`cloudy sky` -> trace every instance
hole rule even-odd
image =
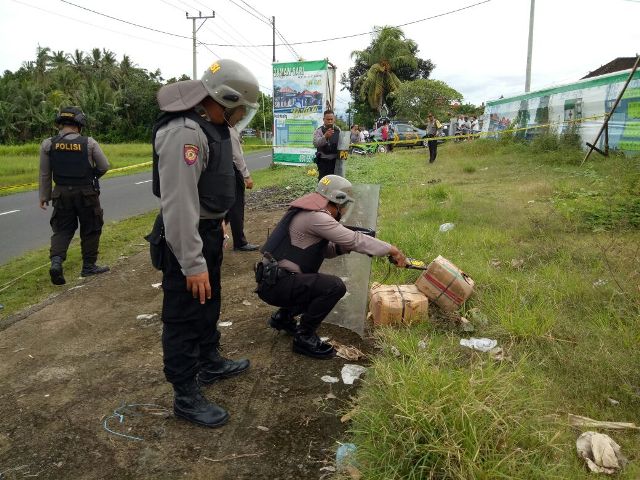
[[[272,30],[266,19],[275,16],[277,30],[292,47],[276,46],[277,62],[327,58],[338,67],[338,76],[352,66],[351,52],[369,46],[373,26],[401,25],[406,37],[418,42],[420,56],[436,64],[431,78],[445,81],[464,95],[464,100],[475,104],[524,91],[530,0],[425,0],[329,2],[297,0],[110,0],[0,0],[0,72],[18,70],[24,61],[33,60],[38,46],[72,53],[76,49],[88,51],[96,47],[113,51],[119,59],[126,53],[140,67],[150,70],[161,69],[164,79],[192,73],[192,21],[185,16],[216,14],[199,28],[198,38],[197,61],[198,76],[213,61],[219,58],[234,58],[255,71],[264,92],[271,90]],[[536,0],[532,73],[532,90],[573,81],[615,58],[640,53],[640,0]],[[338,95],[337,111],[345,110],[349,99],[348,93],[344,91]]]

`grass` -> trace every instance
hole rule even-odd
[[[341,440],[356,443],[358,466],[366,479],[549,479],[586,478],[585,470],[575,451],[575,440],[584,429],[571,428],[565,420],[567,412],[600,420],[640,422],[640,357],[637,353],[640,336],[640,237],[636,221],[640,160],[611,157],[604,160],[595,156],[581,168],[582,152],[560,142],[538,140],[533,146],[502,139],[496,142],[479,140],[441,146],[437,161],[430,166],[422,149],[348,160],[347,175],[354,183],[381,183],[378,236],[398,246],[408,255],[429,261],[441,254],[465,270],[476,282],[476,291],[461,311],[476,327],[472,335],[440,318],[406,328],[377,330],[375,338],[379,348],[357,399],[349,436]],[[152,219],[148,216],[106,226],[100,256],[109,262],[140,248]],[[22,279],[0,295],[7,314],[52,292],[45,268]],[[254,173],[257,186],[285,185],[296,190],[312,189],[316,178],[305,169],[279,166]],[[617,478],[640,478],[640,436],[632,431],[608,431],[631,462]],[[459,338],[470,336],[496,338],[508,357],[503,363],[459,346]],[[414,283],[418,273],[390,267],[384,259],[374,259],[371,280],[394,284]],[[0,274],[0,284],[46,261],[46,250],[10,263]],[[79,249],[72,247],[67,269],[80,271]],[[445,221],[456,225],[446,233],[437,229]]]
[[[19,192],[37,189],[39,166],[39,154],[40,144],[33,144],[19,145],[0,145],[0,196],[7,195]],[[150,143],[128,143],[124,144],[100,144],[111,165],[111,169],[114,170],[125,167],[135,167],[119,172],[108,172],[106,177],[136,173],[150,169],[149,163],[152,159],[152,151]],[[270,145],[265,146],[259,138],[245,139],[243,146],[245,153],[257,151],[270,147]]]

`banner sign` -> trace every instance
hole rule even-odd
[[[279,63],[273,64],[273,116],[274,120],[273,155],[273,163],[300,165],[313,162],[316,148],[312,148],[314,130],[323,124],[323,111],[327,108],[332,108],[333,102],[333,93],[335,82],[335,71],[327,60],[289,63]]]

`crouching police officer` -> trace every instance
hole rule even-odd
[[[163,86],[156,96],[163,113],[153,129],[153,193],[160,198],[161,212],[150,238],[164,224],[164,258],[162,262],[164,296],[162,309],[164,368],[165,378],[174,386],[174,414],[187,420],[208,427],[216,427],[226,423],[230,416],[224,409],[210,402],[203,396],[200,386],[241,373],[249,368],[249,360],[229,360],[219,353],[220,333],[217,328],[221,305],[221,267],[223,255],[223,218],[235,200],[235,175],[228,122],[231,117],[243,117],[237,124],[245,127],[257,110],[258,81],[249,70],[233,60],[221,59],[209,67],[200,80],[186,80]]]
[[[100,205],[98,179],[108,171],[110,164],[97,142],[92,138],[81,135],[82,128],[86,126],[86,115],[77,107],[68,107],[60,110],[55,120],[55,124],[60,130],[58,135],[44,140],[40,149],[40,161],[39,188],[40,206],[44,211],[51,200],[54,208],[50,222],[53,232],[51,239],[50,257],[51,261],[50,274],[52,283],[56,285],[65,284],[62,264],[66,258],[67,250],[79,223],[83,263],[81,277],[109,272],[109,267],[96,265],[103,222],[103,211]],[[55,183],[52,192],[52,176]]]
[[[318,272],[323,260],[353,251],[376,256],[391,256],[398,266],[405,266],[405,256],[397,247],[358,231],[351,230],[338,222],[352,202],[352,185],[348,180],[336,175],[327,175],[320,180],[315,191],[292,202],[289,209],[260,250],[264,255],[263,260],[256,265],[257,292],[262,301],[281,308],[267,321],[270,327],[293,335],[293,352],[316,358],[330,358],[336,353],[332,346],[319,340],[316,331],[322,321],[346,293],[346,286],[339,277]],[[300,314],[300,322],[296,324],[295,317]]]

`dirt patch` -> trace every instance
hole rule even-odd
[[[151,267],[145,250],[113,266],[112,272],[81,284],[81,288],[68,288],[3,331],[0,340],[0,479],[42,478],[79,479],[135,479],[158,478],[221,479],[317,479],[327,475],[322,468],[332,464],[337,442],[346,429],[339,419],[348,409],[357,386],[321,381],[323,375],[338,377],[345,360],[318,361],[291,353],[291,337],[275,334],[265,323],[274,308],[262,303],[255,294],[252,267],[259,255],[255,253],[226,252],[223,268],[223,303],[221,321],[232,324],[221,328],[225,356],[250,358],[253,367],[245,374],[204,388],[207,396],[229,410],[232,420],[220,429],[201,428],[175,418],[171,413],[173,394],[162,373],[161,325],[160,318],[162,292],[151,285],[160,282],[161,275]],[[284,210],[271,208],[267,211],[247,209],[246,230],[249,241],[263,243],[268,228],[272,229]],[[324,325],[319,333],[367,351],[370,347],[355,334],[335,326]],[[281,198],[269,203],[270,193],[252,192],[250,204],[283,204]],[[142,314],[158,314],[150,318],[137,318]]]

